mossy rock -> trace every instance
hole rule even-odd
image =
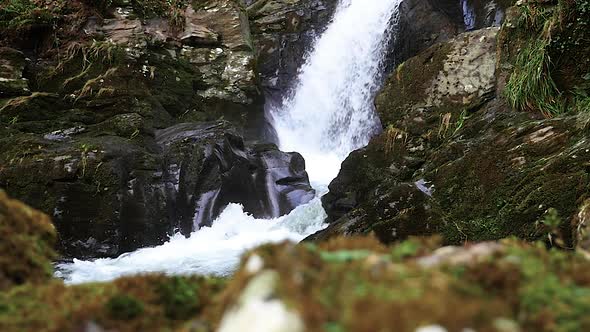
[[[101,330],[134,331],[184,331],[193,326],[201,326],[202,331],[213,331],[215,310],[210,310],[217,306],[217,296],[225,284],[224,280],[220,279],[197,277],[169,277],[157,275],[120,278],[110,283],[97,283],[69,286],[64,285],[61,281],[53,280],[42,285],[27,285],[14,287],[0,294],[0,329],[7,332],[26,331],[54,332],[96,328]],[[189,298],[202,304],[198,307],[191,307],[190,311],[182,307],[174,307],[185,313],[181,316],[171,315],[167,312],[171,309],[169,299],[179,296]],[[184,290],[176,287],[180,282],[195,291],[188,294]],[[162,289],[167,289],[167,297],[161,297]]]
[[[16,200],[10,199],[4,191],[0,190],[0,236],[1,240],[0,245],[0,289],[4,290],[12,286],[28,283],[40,283],[48,280],[53,275],[52,260],[57,257],[54,248],[57,235],[55,229],[48,216]]]
[[[547,250],[543,244],[531,244],[512,239],[457,247],[440,247],[439,238],[414,238],[389,248],[381,246],[377,241],[364,238],[338,238],[327,242],[295,246],[288,244],[264,246],[254,250],[244,258],[242,266],[228,286],[233,292],[226,292],[230,306],[227,307],[221,325],[227,327],[240,309],[250,306],[253,326],[258,326],[254,306],[263,307],[267,304],[277,306],[284,305],[288,313],[295,316],[305,331],[413,331],[430,326],[447,331],[459,331],[470,328],[479,331],[518,331],[580,331],[590,327],[585,311],[590,305],[586,295],[590,290],[590,281],[585,275],[590,268],[586,252],[569,253],[557,250]],[[243,303],[246,294],[259,279],[270,274],[276,275],[269,295],[263,300],[252,298],[250,303]],[[286,330],[296,331],[285,313],[274,321]]]
[[[546,230],[538,225],[550,208],[556,209],[562,219],[563,246],[571,248],[575,242],[576,224],[572,222],[576,210],[588,196],[589,175],[586,166],[590,147],[586,138],[587,113],[544,119],[538,115],[513,109],[503,98],[502,82],[496,86],[496,79],[502,77],[503,69],[496,69],[496,28],[460,35],[446,43],[436,45],[402,64],[390,77],[376,100],[376,106],[385,127],[383,133],[371,141],[367,147],[354,152],[344,161],[340,174],[329,186],[330,192],[321,199],[332,225],[309,239],[324,239],[340,234],[363,234],[374,232],[384,242],[398,241],[412,235],[443,234],[447,243],[457,244],[466,241],[496,240],[511,235],[530,240],[546,237]]]

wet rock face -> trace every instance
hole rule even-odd
[[[272,92],[283,93],[290,88],[297,76],[297,71],[301,66],[305,58],[305,54],[309,49],[314,39],[327,25],[330,21],[339,0],[313,0],[309,1],[293,0],[244,0],[251,23],[251,28],[255,46],[259,55],[259,63],[258,68],[262,85],[272,96]]]
[[[463,15],[463,19],[466,30],[474,30],[489,27],[499,27],[505,18],[507,9],[517,1],[511,0],[461,0],[461,8]]]
[[[212,222],[229,203],[238,203],[243,205],[245,211],[258,218],[271,218],[286,214],[299,205],[309,202],[314,196],[314,192],[309,183],[303,159],[299,154],[280,152],[275,145],[245,146],[242,138],[231,129],[223,128],[228,124],[182,124],[160,131],[157,136],[157,141],[163,148],[167,169],[163,172],[170,180],[171,188],[169,212],[177,215],[173,219],[178,220],[181,229],[186,235],[202,226],[210,226]]]
[[[186,120],[214,120],[223,117],[241,127],[247,126],[250,117],[262,112],[263,99],[256,76],[256,57],[251,40],[249,23],[245,12],[235,1],[225,0],[218,0],[202,6],[187,5],[181,15],[185,20],[178,25],[162,18],[139,19],[131,7],[121,7],[115,9],[113,18],[102,20],[90,20],[85,29],[92,37],[111,42],[117,47],[125,50],[125,57],[135,63],[136,70],[146,83],[147,87],[168,112],[174,116],[181,116]],[[111,88],[106,84],[98,84],[94,88],[98,91],[102,88]]]
[[[256,70],[257,57],[250,31],[251,22],[244,7],[231,0],[220,0],[184,6],[175,23],[169,17],[141,16],[137,10],[126,6],[107,9],[104,18],[88,17],[78,36],[59,53],[38,53],[27,63],[23,53],[5,48],[0,53],[0,76],[30,86],[32,92],[19,91],[0,95],[0,186],[14,196],[51,215],[60,234],[61,252],[68,256],[85,257],[112,256],[141,247],[161,244],[173,230],[180,229],[186,235],[200,226],[209,225],[225,206],[231,202],[243,204],[246,211],[258,217],[276,217],[311,199],[314,193],[309,185],[302,156],[280,152],[274,145],[251,145],[243,142],[258,137],[246,127],[257,127],[257,121],[264,116],[262,92]],[[267,16],[280,9],[271,6],[265,10]],[[282,26],[273,28],[277,34],[287,30]],[[30,81],[22,80],[25,71]]]
[[[481,0],[462,0],[458,1],[452,0],[405,0],[401,3],[397,29],[393,30],[394,36],[388,59],[388,66],[392,69],[402,62],[417,55],[422,51],[435,44],[447,41],[462,32],[480,29],[488,27],[499,27],[505,18],[506,9],[516,1],[510,0],[495,0],[491,1]]]
[[[402,64],[390,77],[375,103],[384,127],[384,133],[372,141],[366,148],[353,152],[343,164],[340,174],[330,185],[330,192],[321,199],[331,222],[330,228],[311,237],[321,239],[340,234],[361,234],[373,232],[384,242],[396,241],[411,235],[442,234],[448,243],[497,239],[512,235],[531,240],[544,237],[547,231],[542,222],[553,207],[561,219],[560,229],[565,247],[572,247],[577,240],[575,234],[579,224],[578,208],[588,195],[590,177],[586,168],[590,147],[584,133],[587,127],[587,116],[583,114],[564,116],[552,119],[541,119],[533,114],[514,111],[504,101],[501,94],[496,94],[497,61],[495,49],[497,28],[489,28],[460,35],[445,43],[435,45]]]
[[[437,43],[442,42],[451,38],[459,33],[464,31],[462,17],[460,7],[457,1],[446,0],[441,1],[405,0],[401,3],[397,29],[393,30],[394,36],[389,56],[389,65],[392,69],[398,64],[416,55],[421,51]]]
[[[28,80],[22,76],[25,68],[26,62],[25,56],[22,52],[8,47],[0,47],[0,98],[29,95],[31,93],[28,84]]]
[[[63,255],[79,257],[112,256],[145,246],[161,244],[177,228],[187,235],[201,226],[209,225],[229,203],[242,203],[246,211],[257,217],[277,217],[312,199],[315,193],[309,184],[303,158],[297,153],[282,153],[274,146],[246,146],[234,127],[226,122],[180,124],[158,131],[154,138],[126,138],[112,134],[95,137],[82,131],[60,132],[53,137],[33,138],[21,137],[23,146],[30,144],[41,144],[29,152],[31,157],[22,157],[17,160],[2,159],[4,167],[0,173],[0,185],[22,199],[51,213],[60,235]],[[126,120],[132,121],[133,115]]]

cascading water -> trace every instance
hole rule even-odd
[[[379,121],[373,110],[373,98],[381,80],[382,61],[388,40],[388,30],[402,0],[341,0],[333,21],[315,44],[300,72],[296,86],[280,107],[270,112],[280,143],[281,149],[285,151],[298,151],[305,157],[312,184],[323,194],[328,184],[337,174],[341,163],[350,152],[367,144],[369,138],[378,131]],[[165,244],[157,247],[141,249],[114,259],[100,259],[92,261],[75,260],[71,263],[59,264],[57,275],[72,283],[109,280],[123,275],[146,272],[161,272],[173,274],[184,274],[189,273],[226,275],[232,272],[244,251],[263,243],[300,240],[324,227],[323,222],[326,216],[318,196],[308,204],[298,207],[286,216],[271,220],[256,219],[244,213],[242,207],[236,204],[230,204],[210,227],[204,227],[187,238],[181,235],[175,235]]]
[[[391,22],[401,0],[342,0],[336,12],[333,22],[317,42],[300,73],[298,83],[292,94],[283,101],[283,107],[271,111],[272,121],[277,132],[281,149],[285,151],[297,151],[305,157],[307,168],[312,184],[321,186],[329,183],[338,173],[341,163],[350,152],[366,145],[370,138],[380,129],[379,120],[373,109],[373,98],[380,84],[384,56],[387,49],[388,37],[387,30],[392,26]]]

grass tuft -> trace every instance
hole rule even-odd
[[[560,93],[549,72],[551,62],[546,49],[548,45],[548,41],[544,39],[533,39],[529,43],[518,55],[513,73],[505,89],[505,94],[512,107],[521,110],[533,111],[538,110],[542,112],[544,116],[550,117],[563,113],[563,108],[559,100]]]

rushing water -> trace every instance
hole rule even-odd
[[[379,130],[379,121],[373,109],[373,98],[381,80],[382,62],[388,41],[388,32],[401,0],[341,0],[332,22],[316,42],[300,72],[297,83],[291,94],[283,100],[282,106],[270,112],[282,150],[299,152],[305,157],[311,182],[320,194],[326,193],[327,184],[337,175],[341,163],[348,153],[367,144],[368,140]],[[57,275],[72,283],[109,280],[124,275],[146,272],[161,272],[173,274],[197,273],[202,274],[229,275],[236,266],[243,251],[261,244],[288,240],[296,242],[324,227],[325,214],[318,195],[313,201],[297,208],[288,215],[272,220],[255,219],[245,213],[240,205],[230,204],[210,227],[201,228],[188,238],[178,234],[161,246],[141,249],[114,259],[100,259],[92,261],[75,260],[71,263],[59,264]]]
[[[380,128],[379,120],[374,111],[373,100],[381,81],[380,76],[383,67],[382,63],[388,42],[387,30],[391,27],[393,16],[399,6],[400,0],[342,0],[333,21],[325,32],[317,41],[300,73],[298,83],[291,96],[285,99],[281,108],[271,113],[282,151],[298,151],[305,157],[308,171],[312,183],[329,183],[338,173],[341,163],[350,152],[367,144],[369,140]]]

